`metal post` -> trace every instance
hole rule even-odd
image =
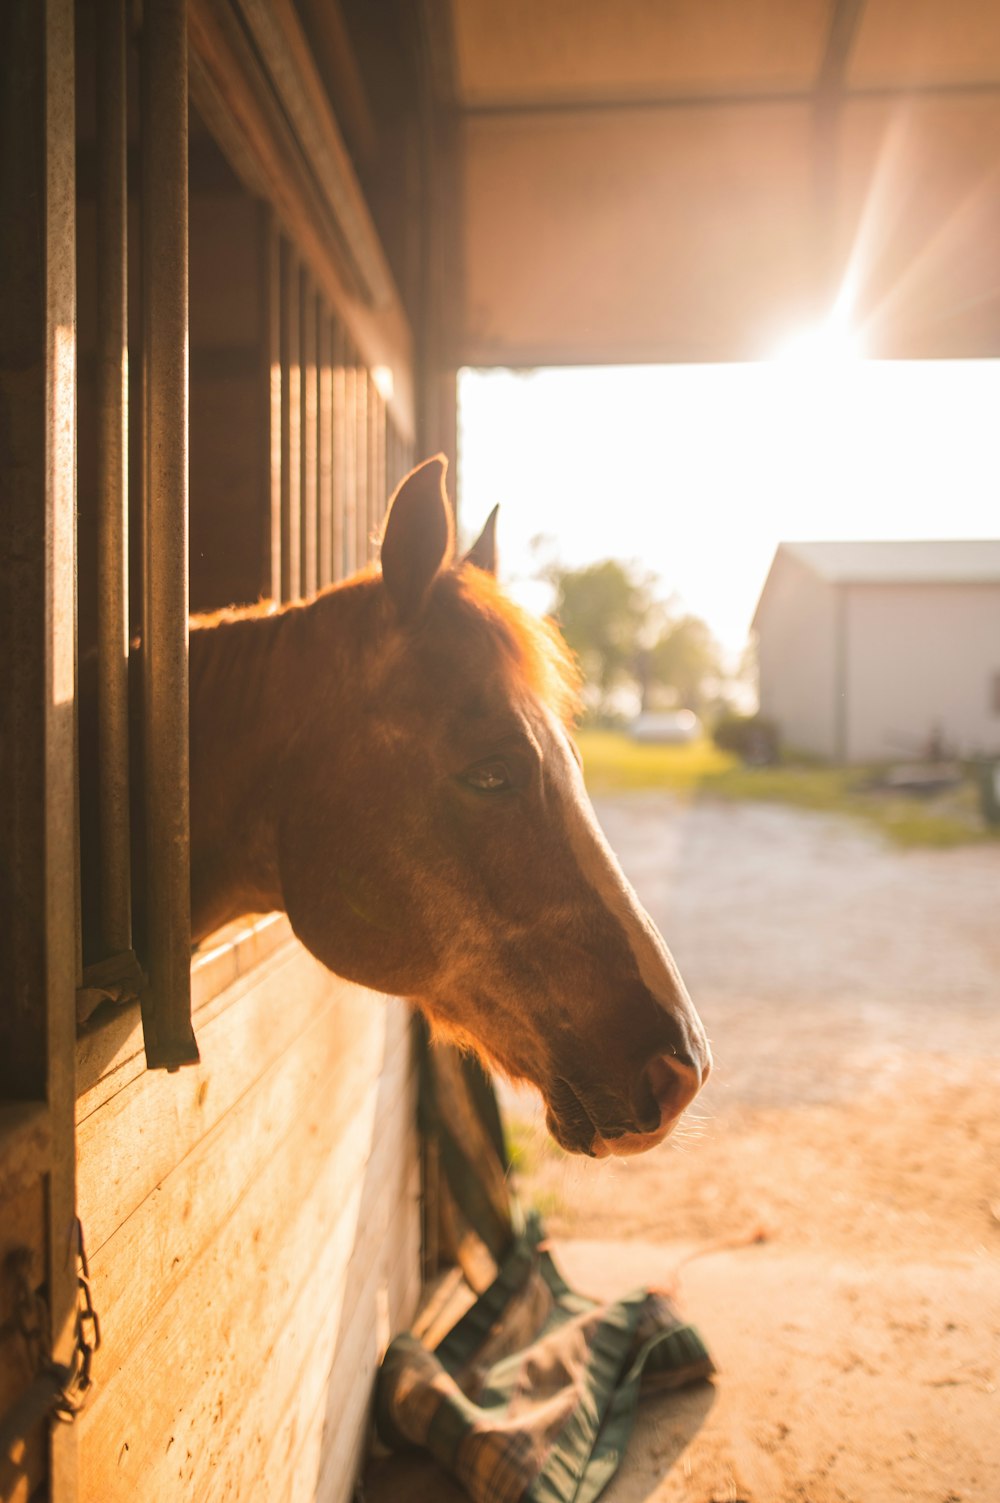
[[[267,446],[269,491],[269,578],[271,598],[278,603],[282,598],[282,411],[284,385],[282,359],[281,238],[273,213],[268,210],[264,234],[265,329],[267,342],[268,424]]]
[[[152,993],[143,1010],[147,1065],[174,1068],[199,1059],[190,1017],[190,890],[188,720],[188,89],[186,0],[145,0],[142,41],[142,175],[145,542],[144,550],[143,711],[147,859],[148,960]]]
[[[301,532],[303,593],[307,598],[315,594],[317,585],[318,392],[317,387],[317,298],[309,271],[303,267],[301,279],[301,359],[302,366],[301,447],[302,474],[301,479]]]
[[[343,579],[345,571],[346,449],[346,360],[345,337],[342,325],[336,320],[333,325],[332,416],[333,470],[332,481],[332,563],[334,580]]]
[[[97,13],[97,171],[98,477],[98,740],[101,871],[100,912],[103,957],[119,956],[131,951],[131,857],[130,853],[128,668],[129,634],[128,575],[128,352],[127,329],[127,156],[125,0],[98,0]]]
[[[383,499],[383,506],[394,490],[400,478],[399,469],[399,444],[396,426],[391,416],[387,414],[386,463],[386,495]]]
[[[343,509],[343,573],[349,576],[358,566],[356,547],[357,447],[356,386],[355,353],[345,335],[343,350],[344,420]]]
[[[76,616],[76,239],[74,6],[67,0],[47,0],[45,7],[45,344],[45,555],[44,636],[46,659],[44,837],[45,896],[46,1090],[53,1153],[47,1178],[48,1275],[52,1359],[62,1364],[73,1359],[76,1320],[75,1165],[75,1013],[73,989],[79,983],[78,820],[78,770],[75,741],[77,627]],[[50,1426],[48,1496],[66,1503],[77,1498],[76,1441]]]
[[[281,247],[282,427],[281,479],[282,484],[281,599],[287,601],[300,599],[302,591],[301,549],[301,375],[300,352],[301,317],[298,257],[294,248],[284,240]]]
[[[332,328],[331,316],[321,297],[318,304],[318,344],[317,355],[318,377],[318,520],[319,536],[318,571],[320,588],[329,585],[333,578],[333,447]]]
[[[355,383],[356,437],[355,486],[355,568],[362,568],[367,563],[369,542],[368,502],[369,484],[369,374],[360,358],[356,355]]]
[[[370,456],[368,493],[369,499],[368,541],[369,558],[373,553],[386,501],[386,447],[385,443],[386,421],[386,405],[374,381],[369,381],[369,452]]]

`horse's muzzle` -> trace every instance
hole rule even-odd
[[[703,1062],[697,1064],[691,1059],[675,1055],[661,1055],[654,1058],[645,1069],[639,1093],[642,1103],[635,1112],[635,1130],[606,1136],[596,1131],[589,1150],[592,1157],[623,1156],[641,1153],[655,1146],[667,1136],[705,1083],[711,1071],[711,1058],[706,1049]]]

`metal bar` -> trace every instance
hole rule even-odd
[[[368,408],[369,378],[367,370],[356,356],[355,379],[356,454],[355,471],[355,568],[362,568],[368,560],[368,459],[369,453]]]
[[[350,575],[358,566],[356,546],[357,447],[356,387],[355,353],[349,342],[345,339],[343,355],[344,405],[344,445],[343,536],[344,546],[343,567],[344,575]]]
[[[321,588],[329,585],[333,578],[333,418],[332,351],[333,330],[330,314],[321,296],[317,305],[318,328],[317,367],[318,432],[317,476],[318,490],[317,502],[318,516],[318,581]]]
[[[317,387],[317,300],[311,277],[307,269],[303,267],[301,277],[301,535],[303,593],[308,598],[315,594],[317,587],[318,392]]]
[[[188,723],[188,113],[186,0],[146,0],[143,13],[141,73],[145,532],[143,606],[143,711],[147,866],[148,964],[152,993],[142,1009],[147,1065],[172,1069],[199,1059],[190,1014],[190,888]]]
[[[53,1150],[46,1186],[48,1237],[46,1267],[53,1361],[71,1362],[75,1343],[76,1288],[75,1229],[75,991],[79,982],[80,950],[76,726],[77,601],[76,596],[76,340],[75,19],[73,0],[47,0],[45,11],[45,320],[45,585],[43,614],[46,663],[45,704],[45,790],[44,795],[46,1092]],[[76,1438],[59,1433],[65,1426],[50,1429],[48,1495],[59,1503],[73,1503],[77,1496]]]
[[[281,464],[281,509],[282,525],[281,548],[281,600],[288,601],[300,599],[302,590],[301,547],[301,376],[300,349],[301,319],[299,265],[296,250],[284,240],[281,249],[281,344],[282,386],[281,427],[282,441]]]
[[[100,905],[102,952],[107,957],[131,950],[131,856],[130,851],[128,661],[129,639],[128,559],[127,147],[125,0],[97,0],[97,375],[99,416],[97,466],[98,482],[98,793],[101,863]]]
[[[268,384],[268,467],[269,501],[268,515],[270,596],[276,603],[282,600],[282,411],[284,385],[281,347],[282,329],[281,280],[281,238],[274,215],[269,210],[266,215],[264,249],[264,282]]]
[[[339,320],[334,320],[332,332],[333,343],[332,394],[332,433],[333,455],[332,490],[332,563],[334,580],[343,579],[345,572],[346,456],[346,355],[344,330]]]
[[[387,489],[386,502],[393,493],[403,475],[401,443],[399,431],[391,415],[388,419],[387,460]]]
[[[370,492],[369,541],[370,553],[374,553],[386,504],[387,468],[387,406],[381,394],[373,382],[372,391],[373,435],[373,459]]]
[[[0,136],[4,145],[0,178],[0,282],[5,307],[0,322],[0,511],[0,741],[3,771],[0,777],[0,953],[0,1101],[30,1103],[4,1113],[1,1148],[4,1181],[19,1180],[45,1207],[30,1219],[30,1246],[45,1268],[55,1360],[68,1361],[72,1353],[76,1281],[65,1238],[73,1223],[75,1195],[75,995],[78,978],[76,695],[76,258],[74,0],[10,0],[0,8]],[[76,1498],[75,1437],[60,1425],[49,1436],[47,1466],[40,1427],[31,1433],[19,1477],[4,1466],[18,1496],[43,1495],[69,1503]],[[5,1342],[1,1359],[8,1400],[31,1383],[27,1370],[7,1383],[11,1359]],[[7,1432],[41,1424],[29,1397]]]

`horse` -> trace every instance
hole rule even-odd
[[[664,1140],[704,1083],[712,1063],[704,1030],[667,948],[620,869],[595,819],[572,738],[578,687],[575,665],[555,627],[522,611],[496,583],[495,511],[467,555],[457,558],[442,455],[413,469],[390,502],[377,564],[303,602],[228,609],[190,620],[191,913],[195,941],[245,912],[285,911],[296,936],[331,972],[379,992],[411,999],[437,1032],[475,1051],[488,1066],[539,1088],[550,1133],[566,1151],[600,1157],[641,1152]]]

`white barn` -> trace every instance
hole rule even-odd
[[[1000,752],[1000,541],[782,542],[776,551],[752,622],[758,638],[761,714],[776,722],[785,746],[846,762],[875,761],[925,751],[935,738],[960,755]]]

